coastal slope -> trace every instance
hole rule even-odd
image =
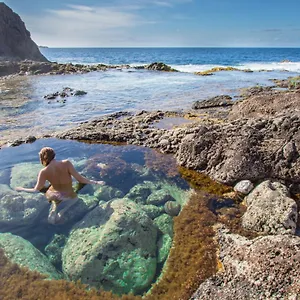
[[[0,61],[14,61],[29,60],[36,61],[47,62],[47,60],[40,52],[38,47],[31,38],[31,34],[26,28],[24,23],[21,19],[19,15],[15,13],[4,3],[0,1]]]

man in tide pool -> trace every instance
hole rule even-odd
[[[78,200],[77,195],[72,186],[72,175],[80,184],[97,184],[104,185],[105,181],[98,181],[90,180],[79,174],[75,169],[72,163],[68,160],[59,161],[55,159],[55,153],[53,149],[49,147],[43,147],[39,153],[40,161],[44,167],[39,173],[36,184],[34,188],[29,188],[17,187],[16,190],[18,191],[33,192],[31,193],[40,192],[44,187],[46,181],[49,181],[51,185],[45,194],[48,200],[51,204],[51,206],[48,217],[48,222],[52,224],[63,223],[63,214],[75,204]]]

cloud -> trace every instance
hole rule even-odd
[[[124,40],[124,36],[130,29],[147,23],[147,21],[142,19],[139,15],[133,12],[120,10],[118,7],[95,7],[79,5],[68,5],[66,9],[56,10],[47,10],[43,16],[24,16],[24,20],[32,34],[33,38],[40,44],[45,44],[51,46],[100,46],[111,42],[116,43],[120,40]]]
[[[284,31],[282,29],[272,28],[274,29],[270,28],[272,29],[265,29],[261,31],[266,32],[274,32],[278,33]]]
[[[154,38],[160,34],[148,26],[155,24],[168,22],[168,18],[172,18],[169,13],[167,18],[164,10],[173,9],[176,5],[193,1],[191,0],[128,0],[124,6],[124,0],[116,0],[108,2],[103,1],[101,5],[95,6],[72,4],[65,5],[62,9],[48,9],[37,15],[32,15],[22,16],[28,28],[32,32],[32,37],[38,44],[47,45],[51,47],[84,47],[137,46],[144,45],[149,33],[152,32]]]

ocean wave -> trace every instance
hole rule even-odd
[[[245,69],[249,69],[253,71],[259,71],[263,70],[268,71],[286,71],[300,73],[300,62],[269,62],[251,63],[252,62],[238,65],[231,65],[230,67],[232,67],[243,70]],[[203,65],[195,65],[191,64],[189,65],[171,65],[172,68],[176,69],[181,72],[185,72],[190,73],[199,72],[209,70],[216,67],[225,67],[223,68],[229,67],[228,65],[207,64]]]

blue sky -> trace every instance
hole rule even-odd
[[[4,2],[20,15],[37,44],[53,47],[300,47],[300,24],[299,20],[300,0],[159,0],[50,0],[5,0]]]

